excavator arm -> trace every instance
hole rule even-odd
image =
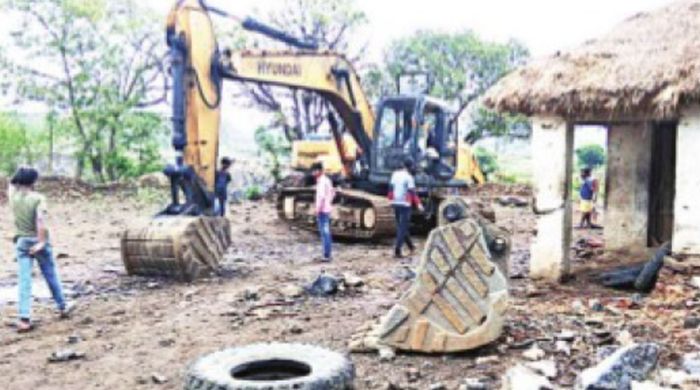
[[[223,81],[228,80],[284,87],[315,92],[324,98],[341,118],[346,130],[362,150],[361,163],[368,167],[371,156],[371,145],[375,119],[371,106],[360,84],[360,80],[351,63],[342,56],[334,53],[310,51],[315,45],[300,41],[250,18],[238,19],[220,10],[207,6],[203,0],[182,0],[177,2],[169,14],[167,28],[167,41],[170,51],[173,93],[173,132],[172,143],[176,156],[174,164],[167,167],[165,172],[171,180],[172,202],[163,213],[169,215],[212,215],[214,206],[213,194],[220,133],[220,109]],[[219,51],[211,18],[210,11],[237,21],[244,27],[305,50],[294,52],[247,51],[241,52]],[[339,149],[343,148],[342,136],[335,125],[333,132]],[[331,127],[338,122],[331,119]]]

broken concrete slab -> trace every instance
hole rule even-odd
[[[596,366],[584,370],[577,378],[576,389],[581,390],[630,390],[632,380],[642,381],[646,380],[649,374],[654,368],[657,362],[660,349],[658,345],[653,343],[645,343],[643,344],[636,344],[623,348],[619,349],[614,353],[606,358]]]

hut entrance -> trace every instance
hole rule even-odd
[[[574,226],[581,227],[582,223],[591,223],[594,230],[600,230],[599,227],[604,224],[605,193],[607,179],[606,164],[608,158],[607,145],[608,131],[606,127],[597,125],[575,125],[574,130],[574,148],[572,180],[572,196],[574,203],[572,219]],[[593,188],[595,186],[598,192],[595,198],[589,202],[592,209],[590,221],[586,221],[582,218],[587,206],[585,198]],[[584,179],[584,172],[588,174],[590,170],[590,179]],[[602,236],[602,230],[595,235]]]
[[[674,224],[674,209],[676,170],[676,154],[677,122],[658,122],[653,124],[652,152],[650,186],[648,238],[648,245],[654,247],[672,239]]]

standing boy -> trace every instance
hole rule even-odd
[[[19,297],[18,301],[19,321],[17,325],[18,332],[29,332],[33,327],[31,320],[32,288],[32,273],[33,259],[37,260],[58,309],[61,318],[67,318],[72,307],[66,303],[62,290],[60,279],[57,273],[49,237],[49,232],[46,222],[46,204],[44,196],[34,191],[34,185],[38,179],[38,172],[32,168],[20,168],[12,178],[9,191],[9,203],[14,217],[16,258],[18,263],[18,277]]]
[[[592,171],[590,167],[587,167],[581,170],[581,178],[582,182],[580,190],[580,211],[582,215],[579,226],[581,228],[597,228],[598,226],[594,224],[592,220],[598,193],[598,181],[592,177]]]
[[[391,176],[389,197],[395,212],[397,231],[394,256],[397,258],[403,257],[402,249],[404,242],[408,247],[412,253],[416,249],[410,238],[410,221],[413,206],[416,206],[419,210],[423,211],[423,207],[420,198],[417,196],[415,182],[412,172],[414,164],[412,158],[406,158],[403,163],[403,168],[394,172]]]
[[[332,254],[332,240],[330,228],[330,218],[332,210],[332,203],[335,195],[335,191],[331,180],[324,172],[322,163],[318,162],[312,165],[311,172],[316,181],[315,210],[317,218],[318,229],[322,240],[323,252],[323,262],[330,262]]]
[[[232,164],[231,159],[225,157],[221,159],[220,168],[216,173],[215,182],[215,193],[218,206],[218,215],[222,217],[226,216],[226,209],[228,190],[228,186],[232,179],[230,173],[228,172]]]

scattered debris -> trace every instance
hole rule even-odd
[[[507,207],[526,207],[529,205],[529,201],[526,198],[517,196],[510,196],[506,195],[504,196],[500,196],[496,198],[496,202],[502,206]]]
[[[543,360],[535,362],[531,362],[525,363],[525,366],[529,368],[538,374],[546,377],[551,380],[557,377],[558,373],[557,367],[555,361],[551,359],[547,360]]]
[[[692,375],[696,375],[700,376],[700,352],[693,352],[695,353],[684,354],[682,363],[684,370]]]
[[[554,389],[554,388],[548,379],[544,376],[538,374],[529,368],[523,365],[517,365],[507,371],[502,379],[502,390],[543,390]]]
[[[534,344],[531,348],[523,352],[522,356],[531,361],[538,361],[544,358],[546,355],[545,351],[544,351],[536,344]]]
[[[54,363],[67,362],[77,360],[81,360],[87,357],[85,353],[75,351],[71,349],[66,349],[53,352],[48,359],[49,363]]]
[[[632,380],[642,381],[646,380],[649,374],[654,368],[657,362],[660,348],[657,344],[650,343],[632,345],[628,347],[621,348],[594,367],[589,368],[580,373],[577,380],[577,389],[587,390],[602,389],[615,389],[626,390],[630,389]]]
[[[151,380],[152,380],[154,384],[163,384],[168,382],[168,378],[164,376],[157,373],[153,373],[151,376]]]
[[[338,279],[332,276],[324,274],[320,274],[317,278],[310,286],[306,287],[306,291],[311,295],[316,296],[328,296],[336,294],[338,292],[339,284]]]
[[[389,362],[394,360],[396,356],[395,350],[393,348],[387,347],[382,347],[378,349],[379,359],[380,361],[385,362]]]

